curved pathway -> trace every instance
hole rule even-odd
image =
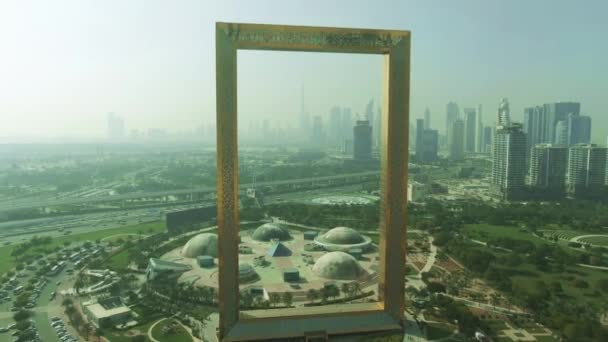
[[[585,242],[580,242],[580,240],[586,238],[599,237],[608,238],[608,235],[604,234],[591,234],[587,235],[580,235],[572,238],[568,241],[570,242],[590,244],[590,245],[599,247],[603,247],[602,245],[598,245],[593,243]]]
[[[155,326],[161,322],[169,318],[162,318],[150,326],[147,332],[148,338],[153,342],[161,342],[157,340],[153,337],[152,331]]]

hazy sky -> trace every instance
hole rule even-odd
[[[483,104],[485,123],[492,123],[500,97],[509,97],[514,119],[522,119],[524,107],[554,101],[581,101],[583,113],[593,116],[594,139],[603,143],[608,132],[607,96],[608,92],[608,20],[608,2],[603,0],[571,1],[546,0],[472,1],[357,1],[353,0],[253,1],[56,0],[46,1],[1,0],[0,8],[0,138],[18,135],[53,136],[101,136],[105,134],[106,113],[113,112],[124,117],[128,129],[158,127],[184,130],[215,119],[214,22],[222,21],[399,29],[412,30],[412,117],[421,117],[426,105],[431,109],[433,126],[442,129],[446,103],[452,99],[462,107]],[[243,118],[268,117],[287,122],[299,114],[301,85],[305,84],[305,98],[312,114],[325,114],[333,104],[351,106],[355,113],[361,113],[370,96],[379,98],[382,61],[376,56],[318,55],[258,52],[239,53],[239,107]]]

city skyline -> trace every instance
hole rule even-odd
[[[522,122],[525,108],[541,103],[572,101],[581,103],[581,114],[593,118],[592,141],[604,145],[608,131],[604,108],[606,61],[594,57],[606,51],[606,44],[599,44],[606,25],[600,16],[608,5],[598,1],[582,6],[551,1],[552,20],[545,20],[537,15],[546,11],[548,2],[487,4],[479,1],[468,1],[450,5],[434,2],[423,3],[387,1],[371,9],[365,2],[332,3],[296,2],[287,5],[267,0],[254,6],[246,3],[228,2],[201,3],[185,2],[178,6],[156,2],[108,2],[93,4],[65,1],[65,6],[40,2],[28,5],[16,2],[2,3],[1,32],[7,53],[0,58],[0,70],[7,80],[0,94],[0,112],[4,119],[0,134],[2,141],[18,136],[43,137],[56,136],[103,137],[106,129],[104,123],[106,114],[111,111],[124,118],[127,131],[162,127],[173,132],[214,122],[213,24],[217,21],[268,22],[313,25],[409,29],[413,34],[411,120],[422,117],[427,106],[433,115],[430,128],[441,130],[445,125],[445,105],[452,100],[462,108],[483,105],[483,124],[493,126],[497,104],[501,97],[509,98],[513,121]],[[345,106],[362,115],[370,96],[379,104],[381,71],[379,56],[340,56],[309,54],[248,53],[239,61],[240,83],[244,88],[239,98],[243,116],[265,113],[272,117],[289,116],[295,123],[300,109],[300,87],[305,84],[307,102],[312,115],[325,115],[333,105]],[[256,92],[265,93],[271,101],[256,101]],[[252,96],[246,96],[247,89],[256,90]],[[112,15],[113,21],[104,20],[104,15]],[[532,54],[522,54],[515,51],[536,51]],[[513,25],[514,19],[525,24]],[[565,47],[571,53],[561,53]]]

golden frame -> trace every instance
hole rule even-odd
[[[408,132],[410,92],[410,31],[405,31],[228,23],[217,22],[216,27],[216,86],[218,187],[217,194],[219,249],[219,305],[220,319],[219,336],[222,341],[244,341],[303,336],[312,331],[323,331],[330,335],[403,329],[407,199]],[[276,310],[259,310],[239,312],[238,253],[238,221],[237,62],[238,49],[378,54],[384,55],[381,145],[381,191],[382,201],[380,225],[380,263],[378,292],[379,302]]]

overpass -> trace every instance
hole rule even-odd
[[[102,196],[82,197],[59,199],[52,199],[25,201],[17,203],[1,203],[0,212],[5,211],[69,205],[82,204],[92,204],[106,202],[125,201],[142,198],[154,198],[172,196],[215,193],[217,189],[214,185],[195,188],[144,192],[136,192],[110,196]],[[258,182],[254,183],[257,188],[287,186],[295,186],[305,184],[332,184],[333,182],[355,180],[361,180],[379,177],[380,171],[368,171],[366,172],[353,173],[329,176],[315,177],[272,181]],[[246,189],[254,185],[252,183],[239,184],[239,189]]]

